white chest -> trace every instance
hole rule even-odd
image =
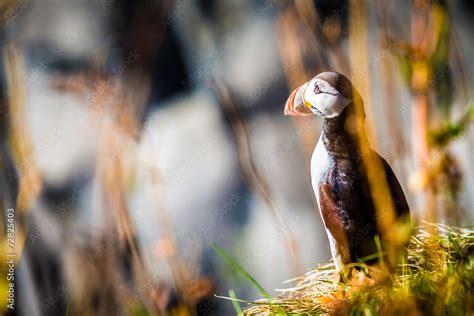
[[[314,193],[316,197],[319,206],[320,202],[319,197],[319,186],[321,182],[325,180],[328,172],[333,167],[334,163],[326,149],[323,144],[322,134],[316,146],[311,158],[310,169],[311,181]]]
[[[312,155],[310,168],[311,178],[312,187],[317,200],[319,210],[321,211],[320,200],[319,187],[321,183],[325,181],[328,173],[334,166],[334,162],[325,148],[322,139],[322,134],[319,140]],[[336,240],[328,229],[326,227],[326,231],[328,238],[333,259],[337,270],[342,269],[342,256],[338,253],[338,249]],[[326,225],[323,220],[324,225]],[[323,219],[323,216],[320,217]]]

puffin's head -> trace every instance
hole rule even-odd
[[[317,114],[325,118],[333,118],[339,116],[350,103],[357,98],[361,98],[359,94],[348,79],[342,74],[335,72],[322,72],[309,81],[305,83],[293,91],[286,102],[284,113],[286,115],[296,115],[305,116]]]

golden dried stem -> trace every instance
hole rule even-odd
[[[20,51],[11,44],[5,50],[5,55],[4,59],[7,81],[9,110],[11,117],[10,121],[11,125],[11,132],[10,143],[20,175],[19,191],[17,199],[17,207],[20,212],[26,212],[31,204],[38,195],[41,189],[42,183],[37,166],[30,135],[29,136],[26,119],[26,94],[25,87],[26,87],[24,67]]]
[[[214,82],[214,87],[228,121],[236,146],[239,165],[243,176],[250,187],[255,193],[267,206],[270,211],[276,226],[280,231],[286,247],[288,264],[290,270],[290,274],[295,276],[302,272],[302,262],[298,253],[296,240],[276,204],[267,182],[263,178],[258,171],[254,163],[250,147],[250,143],[245,122],[239,110],[233,100],[227,88]]]
[[[368,113],[373,113],[370,86],[371,88],[369,76],[352,76],[352,82],[358,88],[365,101],[363,105],[362,100],[354,100],[358,138],[361,155],[367,173],[371,194],[373,198],[377,216],[377,225],[383,237],[388,237],[388,233],[391,229],[395,218],[394,207],[383,166],[381,161],[371,149],[364,127],[364,105]],[[349,51],[351,70],[352,74],[362,73],[360,70],[369,69],[368,60],[368,45],[367,16],[366,5],[365,1],[351,2],[350,11],[349,40]],[[371,136],[374,124],[369,115],[367,127],[367,134]]]
[[[413,61],[413,71],[411,85],[412,92],[415,94],[412,100],[411,110],[412,126],[412,143],[415,162],[419,170],[427,170],[429,159],[428,129],[429,127],[428,104],[428,93],[429,67],[426,60],[423,59],[418,61]],[[411,29],[412,33],[412,47],[416,50],[424,52],[423,56],[429,56],[428,47],[430,35],[427,16],[430,12],[426,9],[428,5],[427,0],[416,0],[414,3],[415,10],[412,11]],[[432,222],[436,222],[436,208],[435,197],[429,185],[423,189],[422,196],[421,219]]]

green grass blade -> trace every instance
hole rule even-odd
[[[232,267],[233,269],[244,277],[261,295],[267,299],[271,299],[271,295],[248,273],[232,258],[225,254],[223,250],[214,243],[211,245],[214,250],[226,261],[228,265]]]
[[[383,252],[378,252],[373,254],[372,254],[358,259],[358,263],[364,263],[371,260],[378,258],[383,258],[383,257],[385,253]],[[382,261],[383,263],[383,259],[379,259]]]
[[[384,257],[382,248],[380,238],[378,235],[375,235],[374,238],[378,253],[380,254],[379,257],[380,262],[383,266],[384,262]]]
[[[235,300],[237,300],[237,298],[234,291],[231,289],[227,292],[229,293],[229,297],[232,298],[232,302],[235,312],[236,310],[237,315],[243,315],[243,312],[241,308],[239,303]]]

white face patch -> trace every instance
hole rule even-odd
[[[335,117],[341,114],[345,108],[351,101],[351,100],[345,98],[333,87],[329,83],[324,80],[317,78],[313,78],[305,89],[303,96],[305,102],[310,104],[314,108],[310,109],[317,114],[322,114],[324,117],[331,118]]]

